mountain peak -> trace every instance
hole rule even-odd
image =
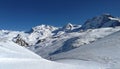
[[[105,19],[109,19],[109,17],[114,18],[116,18],[110,14],[106,13],[99,16],[94,17],[96,18],[99,18],[104,20]]]
[[[73,24],[69,23],[67,24],[62,28],[65,30],[72,30],[73,28]]]
[[[104,27],[111,27],[120,26],[120,21],[118,21],[118,18],[116,18],[113,16],[109,14],[102,14],[102,15],[94,17],[93,18],[88,20],[83,24],[81,28],[85,30],[90,29],[92,29]],[[112,18],[112,19],[111,20],[111,18]],[[113,21],[113,19],[114,19],[114,20]]]
[[[113,17],[112,15],[108,13],[105,13],[100,16],[102,16]]]
[[[58,28],[53,26],[47,25],[42,24],[42,25],[37,26],[32,28],[33,31],[35,32],[35,31],[39,32],[45,30],[53,31]]]

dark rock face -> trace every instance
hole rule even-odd
[[[14,42],[21,46],[28,46],[30,45],[26,42],[24,42],[26,41],[22,39],[20,34],[18,34],[13,40]]]
[[[120,22],[117,20],[112,20],[109,18],[116,18],[108,14],[103,14],[103,15],[95,17],[86,21],[82,26],[81,29],[85,30],[89,29],[93,29],[105,27],[111,27],[120,26]]]
[[[38,44],[45,41],[45,39],[41,39],[37,41],[36,44]]]

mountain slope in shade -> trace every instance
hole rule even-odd
[[[76,49],[72,50],[71,51],[58,54],[52,56],[50,57],[54,60],[65,59],[77,59],[82,60],[80,59],[88,61],[94,61],[107,64],[110,65],[110,68],[107,69],[118,69],[120,68],[119,64],[120,66],[120,31],[117,32],[106,37],[102,39],[98,40],[97,41],[87,45],[82,46]]]

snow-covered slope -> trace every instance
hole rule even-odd
[[[71,51],[58,54],[52,56],[50,57],[54,60],[65,59],[76,59],[90,61],[94,61],[107,64],[110,65],[110,68],[107,69],[120,69],[120,65],[119,67],[120,63],[120,31],[119,31],[106,37],[102,39],[98,40],[97,41],[87,45],[82,46],[76,49],[72,50]]]
[[[35,46],[33,46],[32,50],[41,56],[47,59],[53,60],[49,57],[52,55],[60,53],[69,51],[76,48],[80,47],[84,45],[89,44],[93,42],[106,36],[116,32],[120,30],[120,27],[115,27],[117,28],[108,28],[94,29],[88,30],[84,32],[78,32],[66,33],[63,35],[62,35],[58,38],[47,38],[46,41],[43,42]]]
[[[95,69],[103,68],[105,69],[105,66],[95,64],[95,62],[91,62],[92,64],[93,65],[87,67],[85,65],[90,63],[83,61],[82,60],[83,64],[81,62],[81,65],[77,65],[69,64],[58,63],[46,60],[37,55],[30,51],[26,49],[25,48],[18,45],[8,40],[1,40],[0,43],[0,69],[88,69],[88,68],[89,67],[89,69]]]

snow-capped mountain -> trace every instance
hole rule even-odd
[[[81,28],[85,30],[88,29],[92,29],[106,27],[111,27],[120,26],[120,19],[118,18],[116,18],[109,14],[104,14],[99,16],[98,16],[88,20],[83,24]]]
[[[70,23],[66,24],[66,25],[62,27],[61,31],[70,32],[72,32],[76,30],[78,31],[78,29],[82,26],[80,25],[76,25]]]
[[[80,47],[84,45],[92,43],[97,40],[109,35],[116,32],[120,30],[120,27],[116,27],[120,25],[119,24],[111,27],[107,26],[102,28],[103,27],[98,27],[98,25],[95,25],[97,29],[86,29],[85,31],[82,29],[80,29],[84,26],[80,27],[80,26],[78,27],[70,23],[67,24],[67,25],[61,28],[59,28],[56,30],[58,31],[53,33],[56,34],[52,36],[48,38],[47,38],[43,41],[30,48],[32,50],[41,56],[47,59],[53,60],[49,57],[52,55],[60,53],[69,51],[76,48]],[[100,15],[97,20],[96,19],[92,21],[95,22],[93,21],[98,21],[98,22],[95,23],[99,23],[97,24],[101,23],[100,24],[103,22],[107,21],[107,19],[109,20],[108,24],[112,22],[112,20],[119,21],[118,18],[116,18],[110,15],[106,14],[102,15],[102,16]],[[103,17],[103,19],[101,20],[100,16],[101,17]],[[100,19],[101,21],[102,22],[99,22]],[[114,23],[113,21],[112,25]],[[72,31],[75,30],[77,31]],[[90,24],[92,24],[91,22]],[[112,19],[113,18],[115,19]]]
[[[66,31],[67,30],[72,30],[73,29],[73,25],[70,23],[69,23],[62,28],[62,29]]]
[[[20,46],[24,46],[28,48],[38,54],[47,59],[49,59],[48,55],[49,56],[60,53],[69,51],[70,50],[77,48],[84,45],[89,44],[108,35],[118,31],[120,30],[120,27],[116,27],[119,26],[119,18],[116,18],[111,15],[107,14],[105,14],[92,18],[94,19],[91,19],[86,22],[81,26],[82,25],[76,25],[69,23],[66,25],[62,27],[57,27],[46,25],[40,25],[32,28],[30,32],[26,33],[25,32],[13,31],[6,31],[2,30],[1,33],[1,38],[5,38],[14,42],[20,45]],[[95,28],[97,29],[93,29],[93,27]]]
[[[87,62],[82,60],[78,61],[83,63],[79,64],[76,64],[78,65],[72,64],[60,63],[49,61],[44,59],[32,52],[26,49],[24,48],[26,47],[21,47],[21,46],[13,42],[10,37],[11,37],[17,34],[23,34],[24,33],[20,32],[9,31],[9,34],[8,31],[1,30],[3,31],[1,31],[0,46],[0,69],[80,69],[78,68],[85,69],[96,69],[103,68],[105,69],[107,66],[100,63],[89,61],[91,62]],[[90,65],[88,66],[86,68],[86,65]],[[91,63],[91,65],[88,64]],[[20,35],[18,36],[21,37]],[[5,37],[2,37],[3,36]]]
[[[33,45],[34,49],[32,47],[33,51],[34,51],[38,54],[47,59],[53,60],[49,57],[52,55],[58,54],[59,53],[66,52],[71,50],[82,46],[88,44],[93,43],[93,42],[106,36],[116,32],[120,30],[120,27],[115,27],[117,28],[105,28],[97,29],[89,30],[84,32],[80,32],[66,33],[66,34],[59,36],[61,37],[50,39],[52,38],[45,39],[47,40],[35,46],[34,47]]]

